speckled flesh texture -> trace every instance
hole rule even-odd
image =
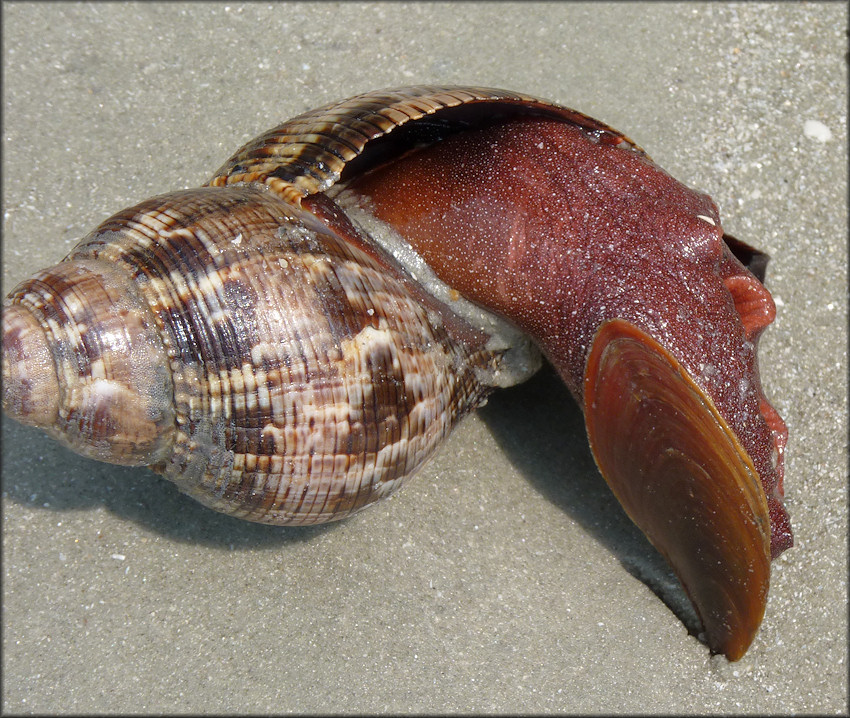
[[[81,453],[119,463],[148,464],[210,507],[253,520],[274,523],[313,523],[341,518],[388,493],[423,463],[461,417],[480,404],[493,386],[510,384],[534,373],[538,344],[584,409],[590,442],[601,471],[628,512],[673,565],[702,617],[710,647],[736,660],[745,651],[761,620],[767,595],[770,559],[793,543],[781,499],[786,426],[761,393],[755,345],[776,311],[763,281],[766,255],[723,233],[714,202],[668,177],[626,136],[578,112],[503,89],[412,87],[362,95],[303,114],[265,133],[236,152],[202,189],[155,197],[108,220],[79,244],[66,261],[18,287],[4,304],[4,409],[16,418],[42,427]],[[413,278],[425,261],[434,280],[419,286]]]
[[[788,430],[764,398],[758,378],[756,348],[759,332],[774,319],[775,308],[768,290],[741,265],[724,242],[717,208],[708,196],[688,189],[658,168],[644,154],[599,142],[580,125],[528,117],[457,134],[353,180],[346,190],[411,242],[443,280],[467,297],[509,317],[536,339],[578,400],[582,400],[585,363],[595,333],[605,320],[627,319],[666,346],[718,408],[753,461],[760,476],[771,515],[773,557],[792,544],[791,529],[782,502],[783,453]]]
[[[26,355],[36,340],[23,340],[15,325],[4,332],[6,411],[23,420],[31,418],[76,450],[94,444],[88,455],[118,463],[148,464],[206,505],[223,512],[266,523],[316,523],[342,518],[391,492],[430,456],[456,422],[483,400],[489,389],[478,381],[474,370],[498,364],[498,357],[481,349],[486,337],[464,325],[421,292],[384,257],[353,236],[350,242],[306,217],[306,227],[291,208],[260,188],[197,189],[158,197],[113,216],[82,241],[64,262],[20,286],[11,296],[6,314],[17,324],[24,320],[46,331],[59,372],[59,421],[12,406],[24,367],[10,364],[11,355]],[[124,424],[153,424],[158,426],[154,450],[138,447],[127,461]],[[117,345],[114,337],[137,336],[138,348]],[[155,377],[155,389],[140,391],[146,376]]]

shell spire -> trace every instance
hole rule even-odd
[[[146,466],[158,462],[170,452],[173,435],[173,399],[166,355],[153,319],[129,278],[108,264],[83,261],[66,261],[33,277],[10,294],[3,312],[3,408],[7,413],[23,423],[41,427],[64,444],[89,457],[118,464]]]
[[[10,306],[3,313],[2,361],[3,408],[7,415],[22,423],[34,426],[52,426],[58,418],[59,402],[59,385],[56,368],[46,334],[32,314],[19,306]]]

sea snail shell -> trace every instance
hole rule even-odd
[[[151,467],[211,508],[256,521],[279,524],[312,523],[343,518],[392,491],[427,459],[460,419],[482,403],[492,388],[522,381],[539,367],[541,353],[553,364],[585,412],[590,444],[602,474],[628,513],[674,567],[701,617],[710,648],[736,660],[747,650],[764,616],[771,560],[793,543],[782,488],[786,426],[761,393],[756,360],[758,334],[774,319],[774,303],[762,283],[767,256],[723,233],[715,203],[672,179],[621,133],[577,112],[509,91],[462,87],[414,87],[363,95],[306,113],[258,137],[234,154],[204,188],[162,195],[117,213],[84,238],[64,261],[19,285],[5,301],[3,317],[3,405],[9,416],[44,429],[74,450],[102,461]]]

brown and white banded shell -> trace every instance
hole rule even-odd
[[[68,446],[94,458],[128,465],[149,465],[209,507],[255,521],[306,524],[342,518],[389,493],[429,457],[459,419],[482,402],[489,389],[482,380],[498,371],[499,353],[486,350],[488,336],[466,325],[413,284],[382,251],[343,239],[259,187],[236,186],[223,190],[202,188],[157,197],[113,216],[80,242],[65,261],[22,285],[10,295],[5,314],[4,373],[7,412],[25,420],[33,419]],[[43,362],[45,380],[33,380],[31,357],[48,355]],[[337,226],[355,240],[353,226]]]

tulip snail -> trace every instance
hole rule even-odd
[[[763,284],[767,256],[724,233],[714,201],[672,179],[626,136],[579,112],[513,92],[470,87],[414,87],[365,94],[303,114],[270,130],[237,151],[203,188],[164,194],[117,213],[84,237],[63,261],[22,283],[7,296],[3,312],[3,407],[17,421],[40,427],[75,451],[101,461],[150,467],[214,510],[269,524],[307,524],[341,519],[391,493],[430,457],[460,419],[482,404],[494,388],[522,382],[548,360],[583,409],[592,452],[602,475],[630,517],[671,564],[698,612],[710,650],[738,660],[753,640],[765,611],[771,560],[793,544],[782,488],[786,426],[762,393],[755,354],[759,335],[775,316],[774,302]]]

